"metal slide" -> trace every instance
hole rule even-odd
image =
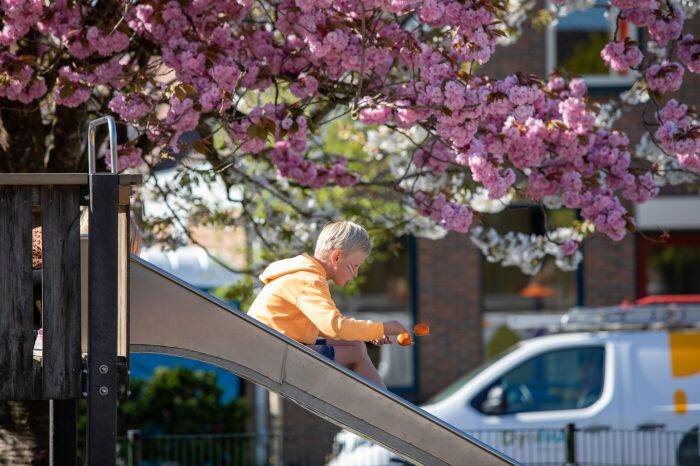
[[[224,303],[201,292],[175,277],[132,255],[130,262],[129,280],[130,292],[129,305],[130,351],[176,355],[211,363],[276,392],[325,419],[380,444],[411,461],[426,465],[508,465],[516,462],[479,441],[461,432],[399,397],[375,387],[356,375],[242,313],[231,309]]]

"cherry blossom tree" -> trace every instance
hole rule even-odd
[[[684,19],[697,9],[693,2],[669,0],[609,0],[618,17],[646,30],[661,54],[618,35],[600,51],[602,59],[612,70],[637,72],[636,96],[654,107],[640,122],[648,131],[642,147],[633,148],[629,138],[606,121],[604,107],[591,105],[583,79],[554,73],[545,79],[516,70],[504,79],[493,79],[478,70],[495,54],[498,44],[516,40],[523,21],[534,14],[534,1],[500,0],[253,0],[87,1],[2,0],[0,42],[0,171],[84,171],[86,121],[110,112],[119,118],[119,170],[138,169],[148,173],[165,159],[179,159],[179,175],[167,185],[154,181],[149,187],[167,204],[169,214],[152,220],[153,235],[172,238],[176,229],[187,235],[188,221],[243,225],[267,246],[302,245],[321,222],[338,215],[367,216],[369,227],[394,234],[409,232],[438,236],[449,230],[469,234],[490,259],[516,265],[529,274],[537,271],[543,257],[552,254],[561,268],[572,269],[580,262],[579,243],[595,231],[618,241],[636,226],[624,203],[642,203],[657,195],[662,182],[697,182],[700,171],[700,131],[695,110],[669,95],[681,88],[685,73],[700,73],[700,40],[684,29]],[[542,237],[501,236],[478,225],[484,216],[513,199],[580,210],[581,221]],[[229,206],[215,208],[193,195],[192,185],[223,183]],[[348,151],[335,132],[343,130],[362,135],[365,146]],[[590,1],[555,0],[549,13],[553,18],[563,9],[590,6]]]

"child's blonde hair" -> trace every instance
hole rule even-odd
[[[369,235],[363,227],[351,221],[340,221],[333,223],[327,224],[322,230],[317,240],[314,255],[319,258],[325,258],[333,249],[339,249],[345,253],[360,251],[369,256],[372,247]]]
[[[143,247],[143,238],[141,230],[135,220],[133,214],[129,216],[129,252],[132,254],[138,255]],[[89,234],[89,212],[86,207],[81,213],[80,220],[80,234]]]

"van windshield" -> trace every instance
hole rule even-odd
[[[514,351],[522,345],[519,343],[512,346],[498,354],[490,358],[457,380],[440,392],[428,400],[427,400],[425,404],[432,404],[444,400],[456,392],[485,369],[492,364]]]

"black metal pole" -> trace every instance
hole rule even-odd
[[[116,459],[117,358],[118,304],[118,176],[111,174],[94,174],[89,176],[91,193],[89,219],[88,336],[88,418],[87,441],[87,466],[114,466]]]
[[[65,400],[50,400],[50,449],[51,455],[50,466],[76,466],[77,460],[77,434],[76,430],[77,418],[77,399],[69,399]]]
[[[566,425],[565,429],[566,443],[566,462],[567,466],[576,466],[575,438],[575,433],[576,429],[575,424],[570,423]]]
[[[129,455],[127,465],[130,466],[141,466],[142,454],[142,439],[140,430],[127,430],[127,437],[129,448]]]

